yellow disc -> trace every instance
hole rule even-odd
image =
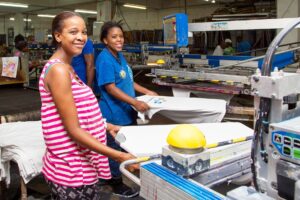
[[[194,149],[201,148],[205,147],[206,143],[206,140],[204,135],[196,126],[187,124],[183,124],[177,126],[172,129],[168,135],[167,139],[167,143],[172,146],[174,147],[188,149]]]
[[[159,59],[155,62],[158,64],[165,64],[165,61],[163,59]]]

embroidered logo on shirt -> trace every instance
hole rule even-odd
[[[119,74],[122,79],[125,79],[126,77],[126,72],[123,70],[121,70]]]

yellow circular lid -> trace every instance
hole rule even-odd
[[[165,61],[163,59],[159,59],[155,62],[158,64],[165,64]]]
[[[191,149],[204,148],[206,144],[206,140],[204,135],[196,126],[188,124],[181,124],[183,125],[178,125],[172,129],[168,135],[167,139],[167,143],[172,146],[174,147],[186,149]]]

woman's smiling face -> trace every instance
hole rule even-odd
[[[63,25],[63,27],[61,33],[57,32],[55,34],[56,39],[62,48],[70,55],[75,56],[81,54],[83,48],[87,40],[87,32],[84,20],[80,17],[78,16],[74,16],[64,20]]]
[[[124,40],[123,31],[118,27],[111,27],[108,32],[107,37],[103,39],[104,42],[111,52],[115,55],[118,53],[116,52],[122,51],[123,46],[124,42]]]

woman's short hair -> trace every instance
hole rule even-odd
[[[100,40],[100,41],[104,43],[104,39],[107,38],[107,37],[109,30],[115,27],[120,28],[122,32],[124,32],[122,27],[120,23],[118,22],[112,21],[108,21],[104,23],[101,29]]]
[[[76,16],[81,17],[79,14],[71,11],[64,11],[56,15],[52,22],[52,36],[53,40],[52,42],[53,46],[57,46],[58,44],[58,43],[55,38],[55,35],[54,35],[56,32],[61,33],[64,25],[64,20],[65,20],[72,17]]]
[[[25,37],[23,35],[19,34],[17,35],[16,35],[14,39],[14,43],[16,44],[21,41],[25,41]]]
[[[21,51],[23,51],[23,49],[27,47],[27,43],[24,36],[20,34],[16,35],[18,36],[15,36],[14,40],[15,46],[15,48]]]

